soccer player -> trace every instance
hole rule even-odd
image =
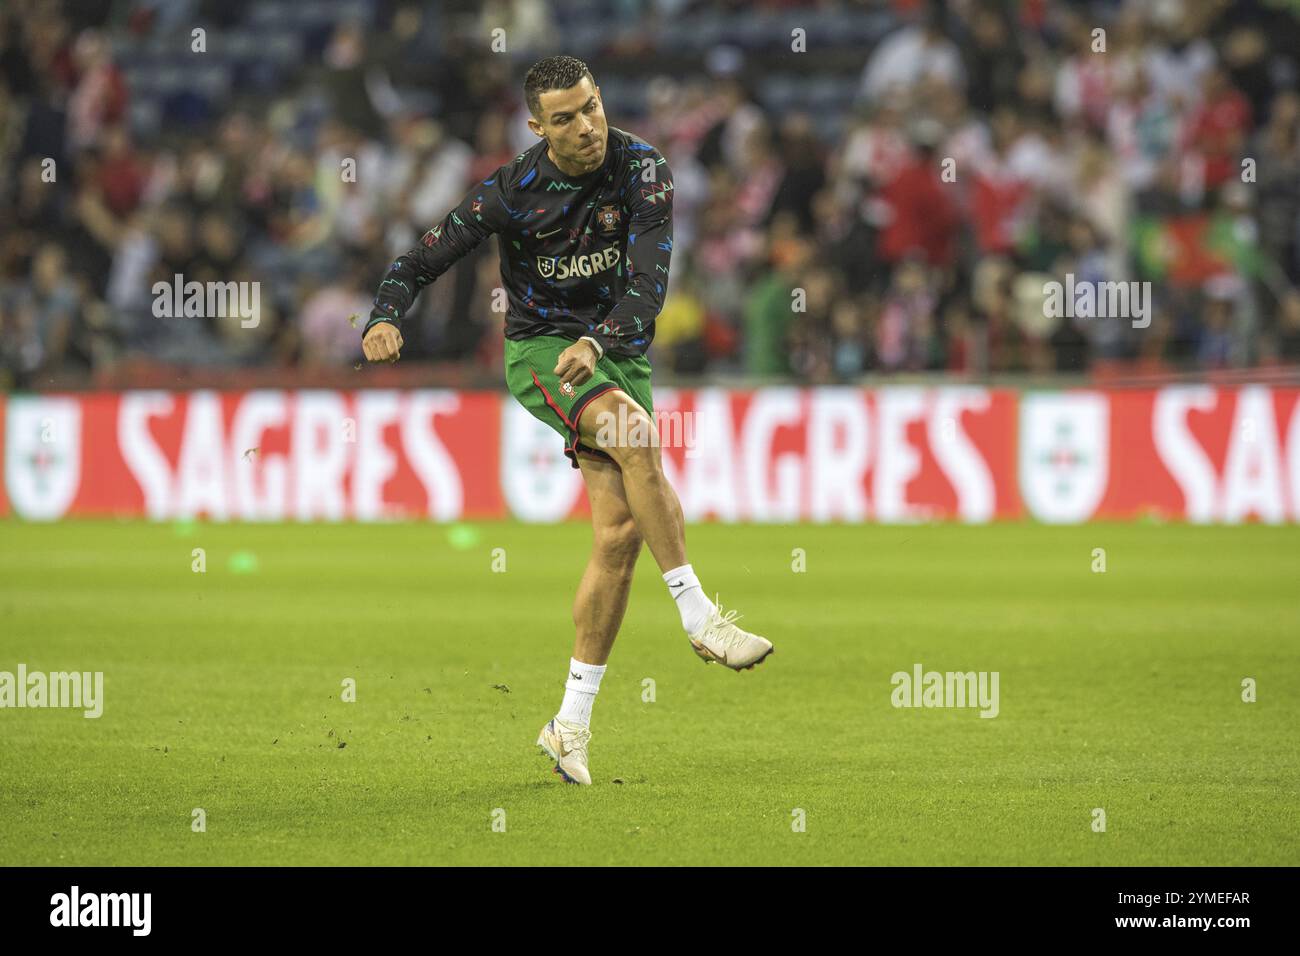
[[[646,357],[664,295],[672,246],[673,179],[660,151],[633,135],[607,125],[598,88],[584,62],[570,56],[542,59],[528,71],[524,84],[530,126],[540,141],[482,182],[410,252],[398,258],[380,284],[363,336],[363,352],[371,362],[397,361],[402,345],[400,324],[419,292],[491,234],[497,234],[502,278],[509,303],[505,331],[505,372],[513,397],[565,439],[565,454],[582,474],[591,507],[594,547],[572,607],[576,636],[561,710],[542,730],[538,741],[567,783],[591,784],[587,753],[592,706],[627,605],[633,573],[643,543],[648,546],[679,609],[682,625],[697,656],[737,670],[753,668],[773,651],[772,643],[735,625],[736,610],[725,612],[707,597],[686,555],[683,512],[662,470],[658,437],[652,417],[651,369]]]

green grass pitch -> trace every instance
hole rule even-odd
[[[0,669],[104,671],[104,715],[96,721],[71,710],[0,709],[0,864],[863,864],[1298,865],[1300,857],[1300,528],[1158,525],[691,526],[689,553],[707,588],[778,648],[762,667],[737,675],[692,655],[653,559],[644,551],[626,618],[593,714],[592,788],[565,786],[533,743],[559,704],[572,639],[571,600],[591,542],[588,525],[238,525],[75,522],[46,526],[0,522]],[[894,709],[890,676],[917,663],[937,671],[998,671],[1001,713],[985,720],[973,709]],[[1245,677],[1257,681],[1257,702],[1242,702]],[[205,549],[206,573],[192,572],[193,548]],[[356,680],[356,702],[340,700],[344,678]],[[1105,548],[1106,573],[1092,572],[1094,548]],[[206,832],[192,831],[193,809],[206,811]],[[1093,808],[1105,810],[1106,832],[1093,832]],[[504,548],[505,571],[493,571],[493,548]],[[806,571],[792,571],[794,548],[806,554]],[[643,701],[645,678],[654,679],[654,702]]]

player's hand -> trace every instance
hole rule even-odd
[[[592,377],[596,366],[597,354],[591,343],[584,341],[577,341],[565,349],[560,355],[554,373],[560,377],[562,383],[567,382],[576,387],[582,385]]]
[[[398,360],[403,341],[400,331],[389,322],[378,322],[363,337],[363,353],[370,362],[386,361],[392,363]]]

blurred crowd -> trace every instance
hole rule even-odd
[[[761,52],[721,43],[688,72],[656,70],[654,45],[619,42],[585,57],[597,80],[623,80],[607,119],[661,147],[674,171],[675,244],[671,279],[650,359],[679,375],[735,373],[829,384],[877,373],[937,371],[976,377],[1004,373],[1203,370],[1300,363],[1300,10],[1289,0],[1155,0],[1086,4],[1052,0],[933,2],[808,3],[885,20],[880,38],[852,61],[790,50],[788,34]],[[193,25],[204,24],[213,45],[257,6],[227,2],[5,0],[0,26],[0,375],[17,386],[81,379],[134,361],[220,367],[349,368],[361,358],[351,315],[365,315],[384,268],[479,181],[533,142],[519,88],[527,64],[565,46],[545,4],[528,0],[442,5],[355,0],[352,15],[305,34],[281,71],[168,93],[163,123],[145,123],[121,49],[171,36],[187,50]],[[502,315],[491,310],[497,270],[495,243],[489,243],[424,293],[404,328],[405,356],[500,372]],[[1057,318],[1044,308],[1044,282],[1151,282],[1151,324],[1141,329],[1125,318]],[[235,316],[156,317],[153,284],[187,281],[261,282],[256,327]],[[775,71],[852,87],[843,114],[832,118],[764,103],[762,77]],[[752,7],[798,15],[804,3],[632,2],[605,5],[622,29],[699,15],[706,6],[743,19]],[[496,24],[507,24],[510,55],[492,55],[486,39]]]

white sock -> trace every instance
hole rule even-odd
[[[705,595],[699,580],[695,574],[691,565],[687,564],[666,572],[663,577],[678,606],[684,630],[689,635],[696,633],[707,623],[712,613],[717,608]]]
[[[585,728],[589,727],[592,708],[606,665],[596,665],[584,663],[571,658],[565,695],[557,718]]]

